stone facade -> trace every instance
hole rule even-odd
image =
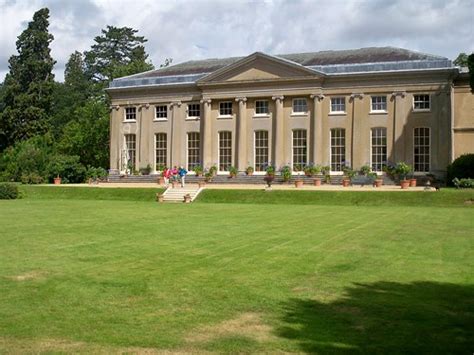
[[[279,168],[284,165],[316,164],[332,166],[332,174],[340,174],[340,163],[357,168],[371,164],[376,171],[382,163],[404,161],[417,167],[418,173],[443,175],[448,164],[460,154],[474,151],[474,100],[466,80],[447,59],[400,49],[375,48],[351,51],[314,53],[280,56],[256,53],[244,58],[187,62],[166,68],[114,80],[108,90],[112,102],[111,115],[110,167],[112,172],[124,172],[131,163],[135,169],[151,166],[154,172],[161,161],[168,166],[183,166],[191,168],[197,162],[206,169],[215,164],[221,171],[233,166],[242,172],[249,166],[261,171],[263,160]]]

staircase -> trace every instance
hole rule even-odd
[[[163,194],[163,202],[185,202],[185,196],[189,194],[190,198],[190,202],[192,202],[202,190],[204,188],[200,188],[196,185],[186,184],[184,188],[180,187],[176,187],[174,188],[170,186]]]

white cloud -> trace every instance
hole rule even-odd
[[[56,61],[55,74],[60,81],[63,76],[64,65],[69,55],[76,50],[83,51],[89,48],[94,38],[107,25],[128,26],[136,29],[149,40],[146,47],[154,64],[158,66],[167,57],[172,57],[175,63],[192,59],[246,55],[258,50],[275,54],[391,45],[445,56],[454,59],[459,52],[474,52],[474,2],[467,0],[438,1],[419,0],[415,1],[403,0],[394,1],[372,0],[285,0],[264,1],[224,0],[219,1],[203,0],[192,1],[142,0],[0,0],[0,47],[0,78],[3,78],[8,68],[8,57],[15,53],[15,40],[37,9],[46,6],[51,10],[51,32],[55,37],[52,47],[52,54]]]

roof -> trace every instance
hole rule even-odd
[[[274,56],[323,73],[332,74],[395,70],[451,68],[452,64],[450,60],[444,57],[422,53],[401,48],[389,47],[371,47],[347,50],[336,50],[302,53],[275,55]],[[229,58],[215,58],[189,61],[166,67],[122,78],[115,79],[110,86],[117,87],[147,85],[161,85],[181,83],[192,83],[207,75],[241,60],[246,57],[231,57]]]

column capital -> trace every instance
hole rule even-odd
[[[172,109],[176,106],[179,107],[183,104],[182,103],[181,101],[173,101],[175,102],[171,102],[170,105],[170,109]]]
[[[110,111],[114,110],[118,111],[120,108],[120,106],[118,105],[111,105],[110,107]]]
[[[276,100],[282,101],[284,100],[284,96],[282,95],[278,96],[272,96],[272,100],[278,101]]]
[[[356,99],[354,98],[360,98],[358,99],[362,100],[364,96],[364,93],[352,93],[350,96],[350,100],[352,100],[352,101]]]
[[[310,97],[312,99],[317,99],[318,101],[322,101],[325,97],[325,95],[321,94],[311,94]]]
[[[244,103],[248,100],[247,99],[246,97],[238,97],[234,99],[236,100],[234,101],[241,103],[241,102]]]
[[[200,100],[200,101],[201,104],[205,103],[207,104],[211,104],[212,100],[210,99],[204,99],[204,98]]]
[[[138,105],[138,109],[141,110],[144,108],[147,109],[149,109],[150,105],[149,103],[145,103],[147,104],[142,104]]]
[[[406,94],[406,91],[394,91],[391,95],[392,98],[397,98],[395,97],[400,96],[401,98],[405,98]]]

